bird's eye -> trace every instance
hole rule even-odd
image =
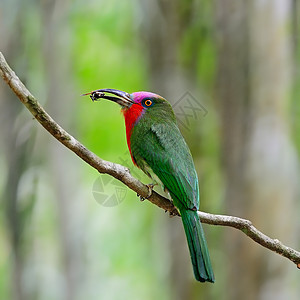
[[[144,105],[147,107],[150,107],[153,103],[153,101],[149,99],[147,99],[144,101]]]

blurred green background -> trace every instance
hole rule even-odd
[[[82,143],[102,158],[128,166],[134,175],[145,183],[150,182],[132,165],[126,144],[124,123],[118,106],[108,101],[94,103],[79,94],[102,88],[113,88],[131,92],[143,90],[157,92],[173,103],[181,130],[192,151],[199,177],[202,210],[213,213],[234,215],[249,219],[266,234],[296,249],[300,249],[299,190],[300,111],[299,52],[299,0],[187,0],[119,1],[85,0],[46,0],[42,1],[0,0],[0,48],[12,68],[55,120]],[[105,175],[100,175],[51,137],[33,118],[4,83],[0,81],[0,189],[1,199],[0,222],[0,299],[293,299],[300,299],[300,272],[293,263],[261,247],[235,229],[204,225],[216,279],[216,284],[201,284],[195,281],[180,218],[168,218],[164,211],[145,201],[141,203],[135,193]]]

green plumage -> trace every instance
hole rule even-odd
[[[214,282],[214,277],[202,226],[197,215],[197,211],[199,207],[199,193],[198,180],[192,157],[189,149],[176,124],[176,119],[170,104],[162,98],[151,98],[155,104],[149,109],[147,109],[135,125],[132,130],[130,138],[130,146],[132,155],[136,163],[150,178],[153,171],[171,195],[174,205],[179,209],[186,235],[194,271],[195,276],[198,281],[205,281]]]

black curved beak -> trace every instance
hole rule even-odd
[[[113,101],[119,104],[123,107],[130,107],[134,102],[131,98],[130,94],[126,92],[114,89],[100,89],[84,94],[80,95],[83,96],[89,95],[92,100],[92,101],[96,101],[100,99],[105,99]],[[106,93],[107,93],[112,94],[116,96],[106,95]],[[119,97],[114,97],[117,96]]]

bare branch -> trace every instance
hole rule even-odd
[[[0,53],[0,74],[4,80],[21,101],[44,128],[60,142],[72,151],[87,163],[97,170],[98,172],[108,174],[122,182],[141,196],[146,198],[148,194],[148,187],[132,176],[128,168],[118,164],[103,160],[90,151],[62,128],[52,119],[10,68],[1,52]],[[201,222],[213,225],[219,225],[232,227],[240,230],[260,245],[285,257],[293,262],[300,268],[300,252],[284,245],[278,240],[270,238],[255,228],[250,221],[236,217],[210,214],[198,211]],[[179,216],[178,211],[168,199],[153,191],[152,195],[147,200],[173,215]]]
[[[202,222],[207,224],[216,225],[227,226],[235,228],[240,230],[253,240],[262,246],[266,248],[279,254],[295,263],[300,270],[300,252],[293,249],[285,245],[277,239],[273,239],[269,237],[260,231],[252,225],[251,221],[237,217],[231,216],[219,215],[211,214],[203,212],[198,211],[198,214]]]

